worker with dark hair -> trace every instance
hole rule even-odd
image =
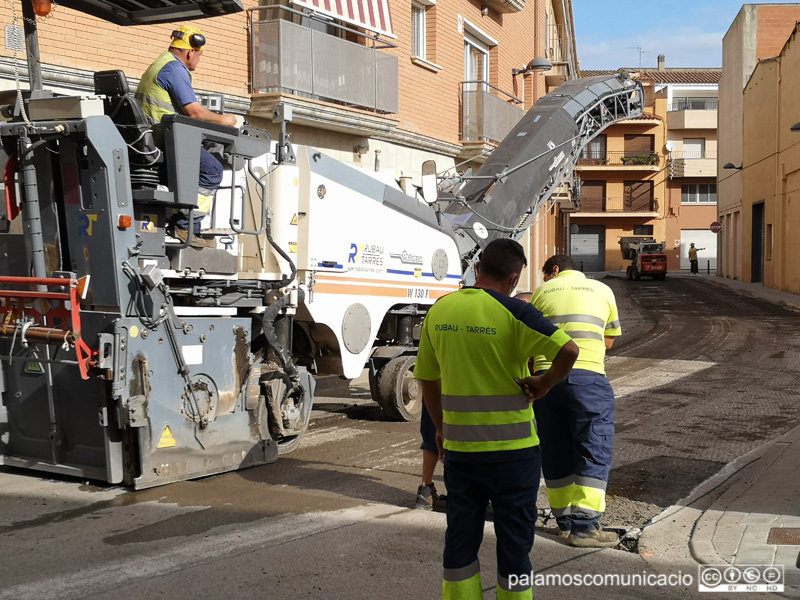
[[[580,354],[569,377],[553,387],[547,395],[536,402],[536,421],[542,449],[542,468],[547,488],[547,496],[561,533],[571,545],[579,547],[608,547],[618,545],[618,535],[600,529],[599,521],[605,509],[605,492],[611,465],[614,431],[614,393],[605,375],[604,361],[606,352],[621,333],[617,307],[612,290],[601,282],[589,279],[576,269],[571,257],[564,255],[554,255],[546,261],[542,269],[545,283],[535,290],[531,302],[548,319],[571,337],[580,349]],[[534,358],[534,373],[544,373],[552,365],[545,355],[537,354]]]
[[[476,284],[444,296],[431,307],[424,321],[414,375],[421,381],[425,404],[436,427],[437,446],[444,459],[444,477],[447,488],[447,526],[443,559],[443,598],[481,599],[482,591],[478,553],[482,541],[485,516],[490,501],[494,509],[494,524],[497,540],[497,599],[532,598],[529,554],[533,544],[540,465],[539,441],[533,422],[532,398],[539,398],[567,375],[579,352],[575,343],[529,304],[509,297],[518,283],[521,270],[527,263],[522,247],[511,239],[497,239],[488,244],[475,268]],[[527,365],[528,357],[539,354],[550,358],[552,367],[538,376],[530,376]],[[530,398],[522,392],[522,385],[529,391]]]
[[[180,114],[212,123],[234,127],[242,125],[243,119],[232,114],[219,114],[205,108],[198,100],[192,86],[192,74],[197,67],[206,45],[206,39],[197,27],[184,25],[172,32],[170,45],[145,72],[137,89],[136,97],[152,126],[159,123],[166,114]],[[221,163],[204,148],[201,148],[198,197],[198,210],[203,213],[210,213],[215,193],[222,181],[223,169]]]

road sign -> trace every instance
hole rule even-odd
[[[722,223],[718,221],[716,221],[711,223],[709,228],[713,233],[717,234],[721,232],[722,230]]]

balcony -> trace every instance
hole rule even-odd
[[[608,197],[588,199],[589,198],[581,198],[578,211],[573,216],[599,216],[603,215],[614,216],[640,216],[653,217],[658,216],[658,201],[652,197]]]
[[[717,172],[717,157],[715,152],[680,151],[670,153],[669,174],[670,178],[707,177],[712,178],[716,178]]]
[[[253,94],[285,94],[383,113],[397,113],[399,102],[398,57],[378,50],[376,39],[364,36],[370,46],[356,43],[305,26],[277,18],[260,20],[255,17],[268,11],[251,11],[252,27],[251,43],[252,89]]]
[[[698,129],[715,130],[717,126],[717,118],[718,100],[714,98],[684,98],[673,102],[668,106],[667,125],[669,129]]]
[[[461,85],[461,104],[462,122],[461,139],[463,143],[476,142],[500,143],[523,116],[522,101],[510,94],[483,81],[463,81]]]
[[[483,5],[500,13],[514,13],[523,10],[525,6],[525,0],[483,0],[482,5]]]
[[[644,154],[634,154],[630,152],[622,151],[611,151],[609,152],[593,154],[579,158],[576,167],[580,170],[617,170],[619,169],[630,170],[658,171],[661,160],[661,155],[656,152],[652,152]]]

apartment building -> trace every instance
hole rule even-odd
[[[339,160],[378,173],[387,179],[407,178],[419,184],[422,161],[435,158],[439,171],[477,169],[536,99],[577,73],[571,0],[354,0],[348,3],[325,0],[246,0],[247,11],[198,22],[209,42],[193,82],[210,106],[244,114],[254,124],[277,134],[273,114],[278,105],[290,108],[292,141],[313,146]],[[45,87],[63,92],[92,92],[92,72],[112,68],[122,68],[132,85],[170,40],[171,25],[119,27],[57,5],[51,17],[38,22]],[[0,8],[6,27],[6,45],[0,52],[0,89],[14,89],[16,68],[25,73],[20,21],[7,3]],[[564,223],[559,211],[551,205],[525,242],[532,264],[538,266],[563,238]],[[537,71],[533,58],[546,59],[553,66],[547,71]],[[521,287],[531,288],[530,277]]]
[[[664,57],[660,55],[658,69],[626,69],[642,81],[645,91],[645,110],[640,117],[614,124],[597,137],[582,155],[576,168],[580,181],[580,201],[578,210],[571,215],[570,251],[585,271],[624,270],[629,263],[622,259],[618,238],[636,235],[647,235],[667,244],[668,268],[671,272],[688,267],[688,245],[693,242],[699,247],[714,246],[706,239],[709,225],[716,219],[715,181],[717,85],[720,70],[666,68]],[[605,74],[610,71],[583,71],[583,78]],[[712,260],[716,254],[709,251],[702,256]]]
[[[800,4],[745,4],[740,10],[723,39],[723,65],[720,83],[718,177],[718,218],[721,223],[719,275],[748,282],[762,282],[765,286],[800,292],[800,275],[795,266],[796,260],[794,227],[799,222],[791,204],[799,202],[796,196],[798,160],[796,154],[797,135],[790,127],[800,119],[800,107],[797,102],[798,91],[796,25],[800,17]]]

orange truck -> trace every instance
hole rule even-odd
[[[667,258],[665,248],[665,244],[656,242],[654,238],[645,236],[620,237],[619,243],[621,248],[623,259],[632,261],[632,264],[627,267],[626,272],[628,280],[638,280],[643,276],[649,276],[656,280],[665,280],[667,272]]]

